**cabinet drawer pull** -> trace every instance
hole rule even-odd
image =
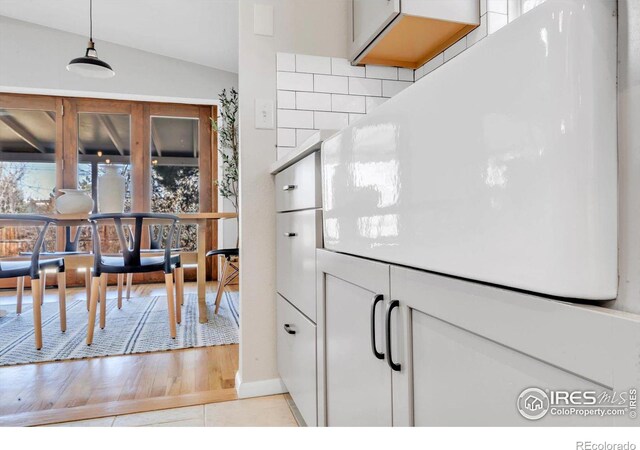
[[[401,371],[401,364],[398,364],[393,361],[391,346],[391,313],[393,309],[399,306],[399,300],[394,300],[389,303],[386,312],[386,316],[385,320],[386,324],[386,344],[387,360],[388,364],[392,370],[397,371]]]
[[[284,324],[283,328],[288,334],[295,335],[296,333],[296,331],[291,329],[291,325],[289,324]]]
[[[375,323],[376,315],[375,317],[376,308],[377,304],[384,300],[384,296],[380,294],[376,294],[373,298],[371,306],[371,326],[370,324],[371,332],[371,343],[372,351],[374,355],[377,359],[384,359],[384,353],[378,352],[376,346],[376,342],[375,337],[376,339]]]
[[[283,191],[289,191],[293,190],[298,186],[294,185],[290,184],[291,185],[284,185],[282,188]]]
[[[286,237],[293,237],[297,236],[297,233],[287,232],[286,232],[282,234]]]

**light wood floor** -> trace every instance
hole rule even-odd
[[[238,345],[221,346],[133,355],[116,356],[70,361],[42,363],[4,367],[0,367],[0,426],[29,426],[87,419],[203,404],[236,399],[235,376],[238,366]],[[132,291],[132,296],[145,296],[164,289],[164,285],[144,285],[135,287]],[[185,292],[196,291],[195,282],[185,286]],[[69,295],[82,295],[83,289],[71,289]],[[5,303],[7,293],[3,292],[0,296]],[[216,285],[212,284],[207,290],[214,292]],[[54,289],[50,295],[55,298]]]

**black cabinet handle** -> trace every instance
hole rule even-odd
[[[385,320],[386,328],[385,326],[386,336],[386,344],[387,360],[388,364],[392,370],[397,371],[401,371],[401,365],[393,362],[391,346],[391,313],[393,309],[399,306],[399,300],[394,300],[389,303],[386,312],[386,316]]]
[[[291,329],[291,325],[289,324],[284,324],[283,328],[288,334],[295,335],[296,333],[296,331]]]
[[[294,189],[298,186],[294,185],[284,185],[282,188],[283,191],[289,191]]]
[[[297,236],[297,233],[290,232],[286,232],[282,234],[286,237],[293,237]]]
[[[375,338],[376,336],[375,326],[375,322],[376,316],[375,318],[376,307],[379,302],[383,301],[384,297],[380,294],[376,294],[373,298],[371,306],[371,343],[372,351],[374,355],[377,359],[384,359],[384,354],[377,351]]]

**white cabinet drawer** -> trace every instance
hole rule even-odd
[[[320,246],[321,240],[321,210],[307,210],[277,214],[277,236],[276,240],[277,250],[277,291],[314,322],[316,321],[316,248]]]
[[[277,174],[275,178],[276,186],[276,210],[279,212],[322,207],[321,206],[320,167],[319,158],[319,152],[310,155],[281,172]]]
[[[316,326],[306,318],[282,297],[277,295],[277,357],[279,373],[307,425],[312,426],[317,426],[316,377]]]

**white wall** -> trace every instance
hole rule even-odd
[[[256,99],[270,99],[276,102],[276,52],[283,52],[342,57],[347,57],[347,0],[240,0],[239,26],[240,160],[240,239],[241,265],[240,288],[241,321],[240,332],[240,395],[244,396],[278,390],[279,384],[276,362],[275,295],[275,223],[274,184],[267,167],[276,159],[276,130],[259,130],[254,128],[254,107]],[[258,36],[253,33],[254,3],[274,6],[274,36]]]
[[[613,308],[640,314],[640,133],[640,60],[640,3],[636,0],[619,0],[618,11],[618,128],[619,186],[619,284],[618,299],[612,304]]]
[[[87,44],[87,37],[0,16],[0,92],[33,93],[138,100],[153,100],[173,102],[203,104],[218,104],[218,95],[223,88],[238,87],[237,74],[179,60],[107,42],[97,41],[96,46],[99,56],[113,66],[117,74],[114,78],[103,80],[85,78],[67,71],[66,66],[71,59],[83,55]],[[236,247],[236,229],[235,220],[222,221],[219,230],[219,246]],[[224,211],[234,211],[229,203],[219,196],[220,209]]]
[[[66,65],[71,59],[84,55],[88,38],[82,36],[0,16],[0,91],[11,92],[35,92],[56,94],[56,90],[65,95],[75,92],[80,95],[115,98],[138,99],[142,97],[159,97],[192,103],[211,103],[222,89],[237,85],[237,74],[231,73],[106,42],[97,41],[96,46],[99,56],[110,64],[116,72],[116,77],[105,80],[88,79],[66,71]]]

